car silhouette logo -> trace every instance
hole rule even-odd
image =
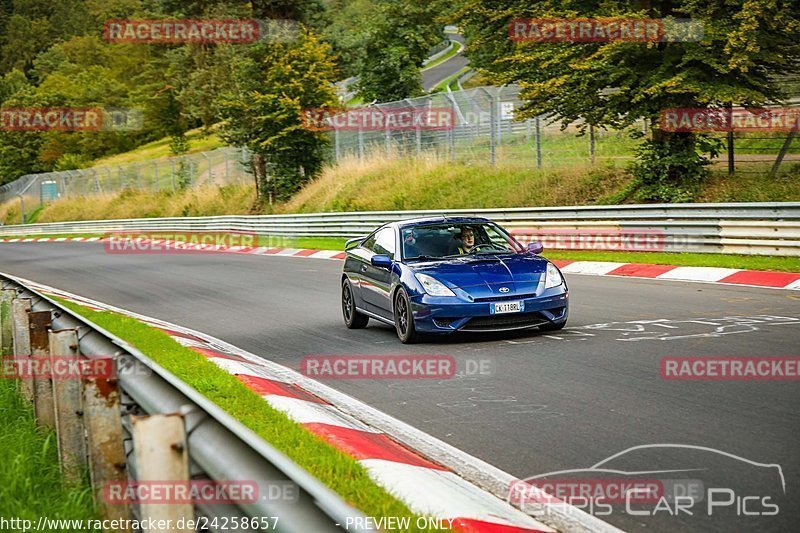
[[[503,293],[507,293],[511,290],[507,287],[500,287],[499,290],[499,292]]]

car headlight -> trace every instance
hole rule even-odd
[[[545,289],[559,286],[563,283],[563,279],[559,271],[556,266],[552,263],[548,261],[546,269],[546,274]]]
[[[452,290],[451,290],[439,281],[432,277],[425,274],[417,273],[414,275],[422,285],[426,293],[432,296],[449,296],[454,297],[455,295]]]

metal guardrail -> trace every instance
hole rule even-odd
[[[364,517],[361,513],[344,502],[340,497],[279,451],[205,397],[131,345],[67,309],[38,291],[9,276],[0,273],[1,292],[13,291],[13,299],[25,301],[31,312],[49,312],[51,331],[77,331],[77,353],[84,358],[114,358],[120,400],[116,407],[122,420],[122,428],[131,428],[131,416],[180,414],[183,418],[192,479],[207,479],[226,482],[239,481],[256,484],[263,492],[265,488],[288,483],[293,485],[294,498],[259,497],[254,503],[195,505],[195,515],[211,518],[277,517],[276,522],[270,522],[268,530],[304,533],[310,531],[343,531],[347,517]],[[138,478],[132,439],[125,438],[127,479],[132,482]],[[4,310],[8,311],[9,294],[4,294]],[[93,447],[108,448],[107,439]],[[141,518],[140,510],[133,508],[133,516]],[[222,526],[214,526],[210,531],[223,530]],[[260,531],[257,527],[237,530]],[[97,473],[92,471],[92,481]]]
[[[366,234],[385,222],[417,217],[443,215],[470,215],[483,216],[496,221],[520,235],[546,235],[546,246],[553,248],[572,248],[577,235],[618,234],[648,238],[656,237],[658,249],[677,252],[706,252],[769,255],[800,256],[800,202],[776,202],[772,203],[674,204],[486,209],[444,209],[440,210],[224,216],[86,221],[22,225],[0,227],[1,236],[139,231],[224,232],[235,231],[285,237],[353,237]]]

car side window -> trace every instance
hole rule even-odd
[[[374,245],[371,249],[377,254],[394,256],[395,250],[395,237],[393,228],[385,228],[376,233],[376,239]]]
[[[373,251],[374,246],[376,241],[377,233],[378,232],[374,233],[362,242],[361,247],[371,251]]]

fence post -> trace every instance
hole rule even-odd
[[[134,417],[132,424],[133,441],[137,468],[137,481],[141,483],[150,481],[163,483],[168,482],[188,483],[190,474],[185,430],[183,417],[177,413],[172,415],[155,415],[144,417]],[[142,502],[140,506],[141,520],[171,520],[174,525],[181,517],[187,521],[194,518],[194,509],[191,503],[164,503]],[[194,532],[192,528],[172,530],[177,531]]]
[[[364,149],[363,130],[361,121],[359,121],[358,132],[358,155],[359,161],[362,161],[364,157]]]
[[[50,311],[43,311],[35,312],[31,311],[28,315],[29,319],[29,335],[31,351],[31,357],[37,363],[34,367],[33,378],[34,402],[34,411],[37,424],[44,427],[55,428],[55,417],[52,380],[50,375],[53,371],[51,364],[49,345],[49,331],[52,319]],[[43,368],[49,368],[51,372],[44,372]]]
[[[175,184],[176,186],[175,179],[175,158],[171,156],[170,160],[171,168],[171,174],[172,190],[175,191]]]
[[[2,289],[0,292],[0,356],[11,356],[13,352],[12,314],[11,312],[12,302],[17,293],[12,289]]]
[[[158,191],[159,190],[158,179],[159,179],[158,172],[158,165],[157,160],[153,160],[154,172],[154,178],[153,182],[154,186],[154,191]]]
[[[84,413],[84,419],[87,431],[89,459],[89,468],[92,487],[103,517],[109,519],[128,519],[130,515],[130,508],[125,502],[114,502],[102,497],[103,492],[111,483],[124,483],[126,479],[126,460],[123,437],[117,376],[117,360],[109,358],[100,360],[105,371],[93,373],[82,380]]]
[[[536,115],[535,122],[535,134],[536,156],[537,168],[540,169],[542,168],[541,137],[541,132],[540,117]]]
[[[334,135],[335,155],[337,163],[341,159],[341,155],[340,136],[338,128],[334,127]]]
[[[489,99],[490,117],[490,164],[495,166],[496,156],[496,132],[497,110],[495,97],[491,92],[486,89],[483,89]]]
[[[207,160],[208,168],[208,173],[207,184],[211,184],[213,180],[212,173],[212,166],[211,159],[207,152],[202,152],[202,154],[205,158]]]
[[[728,163],[728,174],[730,175],[734,174],[735,169],[734,154],[734,135],[733,130],[729,130],[727,134],[727,141]]]
[[[87,465],[87,449],[84,432],[82,392],[81,380],[68,376],[61,378],[55,373],[53,379],[53,387],[55,406],[55,416],[60,464],[62,473],[66,479],[74,481],[79,479],[83,468]],[[50,331],[49,336],[51,358],[64,357],[79,358],[77,330],[71,330]]]
[[[595,130],[593,124],[589,124],[589,149],[590,163],[593,165],[595,162]]]
[[[502,115],[501,111],[502,103],[502,99],[501,95],[503,88],[503,86],[498,87],[496,92],[494,105],[498,108],[495,111],[496,120],[497,120],[496,130],[497,139],[496,143],[498,146],[502,144]]]
[[[142,185],[141,168],[139,164],[134,163],[136,170],[137,182],[137,186],[139,191],[142,191]]]
[[[789,132],[785,141],[779,153],[773,166],[770,171],[769,176],[774,177],[777,173],[784,157],[788,150],[793,140],[797,134],[797,128],[794,128]]]
[[[13,346],[12,357],[17,358],[28,358],[30,355],[30,339],[29,318],[28,314],[31,308],[31,302],[30,298],[15,298],[11,304]],[[33,381],[31,378],[23,376],[20,381],[21,391],[23,395],[27,400],[32,402],[34,397]]]

